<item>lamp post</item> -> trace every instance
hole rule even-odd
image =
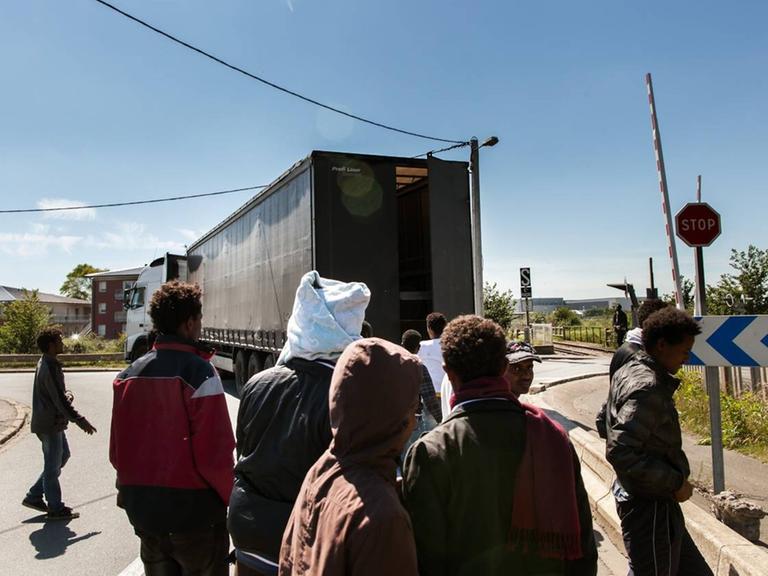
[[[497,144],[500,140],[495,136],[491,136],[480,145],[476,137],[470,138],[470,163],[469,167],[471,175],[471,230],[473,257],[474,300],[475,314],[480,316],[484,315],[483,304],[483,281],[482,258],[481,231],[480,202],[479,149],[486,146],[491,147]]]

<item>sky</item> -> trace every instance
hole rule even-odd
[[[367,2],[352,0],[220,0],[114,0],[117,6],[234,64],[312,98],[383,123],[452,140],[498,136],[499,145],[481,150],[482,240],[485,278],[519,297],[519,267],[530,267],[534,297],[588,298],[621,295],[605,284],[627,280],[642,294],[648,285],[648,258],[653,257],[656,283],[662,294],[673,290],[652,142],[644,74],[652,72],[673,213],[695,198],[696,175],[702,174],[702,198],[721,213],[723,233],[704,253],[708,283],[729,272],[730,249],[767,248],[768,185],[761,168],[768,152],[768,6],[765,2],[573,0],[447,2],[443,0]],[[127,201],[203,193],[269,183],[313,149],[410,156],[445,145],[371,127],[312,106],[218,65],[141,27],[92,0],[0,2],[0,210]],[[73,266],[83,262],[112,270],[143,265],[165,252],[181,250],[248,200],[248,192],[182,202],[40,214],[0,214],[0,284],[55,293]],[[693,250],[677,241],[682,274],[693,278]],[[438,155],[446,159],[468,160],[468,148]]]

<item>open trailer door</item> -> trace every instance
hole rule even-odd
[[[458,315],[474,313],[474,306],[469,183],[468,163],[464,162],[445,161],[432,157],[428,157],[428,168],[431,254],[433,309],[445,314],[449,320]]]

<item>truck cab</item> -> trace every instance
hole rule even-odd
[[[167,253],[163,256],[156,259],[143,269],[133,286],[124,292],[124,307],[126,311],[126,338],[124,352],[125,360],[131,362],[142,356],[151,348],[152,338],[150,334],[152,329],[152,323],[149,313],[149,304],[154,293],[163,283],[178,279],[186,282],[187,276],[187,267],[186,256]]]

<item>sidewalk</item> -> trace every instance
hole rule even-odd
[[[0,398],[0,447],[8,441],[20,431],[26,422],[28,413],[28,409],[22,405],[10,400]]]

